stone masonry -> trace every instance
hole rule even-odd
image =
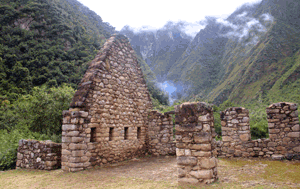
[[[176,113],[174,111],[168,112],[166,112],[163,114],[157,111],[151,111],[149,114],[148,138],[148,149],[149,153],[157,156],[158,155],[175,155],[176,153],[176,144],[174,139],[173,138],[173,125],[171,113],[172,114]]]
[[[221,113],[222,137],[222,141],[214,142],[215,148],[213,152],[215,156],[224,157],[260,157],[277,159],[288,158],[286,159],[300,158],[300,147],[299,124],[297,107],[295,103],[281,102],[273,104],[266,108],[268,120],[269,134],[269,139],[263,139],[251,140],[249,121],[249,112],[245,108],[237,107],[229,108],[222,112]]]
[[[63,112],[62,139],[62,169],[65,171],[78,171],[89,168],[93,166],[116,162],[136,157],[146,152],[146,137],[148,122],[148,114],[152,107],[151,99],[144,80],[142,71],[138,63],[135,53],[126,37],[121,35],[113,35],[104,45],[90,65],[79,85],[79,86],[70,105],[70,109]]]
[[[212,138],[214,134],[212,132],[213,123],[214,121],[212,109],[209,105],[203,102],[199,102],[197,103],[184,103],[175,107],[176,117],[175,116],[176,142],[177,167],[178,171],[178,182],[181,184],[204,184],[211,183],[217,180],[217,161],[212,155]]]
[[[28,168],[33,169],[50,170],[57,169],[61,167],[61,144],[59,143],[55,143],[49,140],[45,141],[27,140],[23,139],[19,141],[19,145],[17,155],[17,160],[16,167],[19,168]]]

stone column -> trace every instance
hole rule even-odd
[[[88,112],[80,111],[69,111],[65,110],[63,113],[62,137],[62,170],[72,172],[83,170],[91,166],[90,160],[91,154],[88,150],[87,144],[90,142],[90,128],[87,128],[87,124],[85,124],[85,120],[88,116]]]
[[[212,136],[213,114],[212,108],[207,104],[203,102],[193,103],[184,103],[175,107],[175,118],[176,126],[175,124],[176,133],[175,131],[176,145],[177,164],[178,172],[178,180],[179,184],[208,184],[213,182],[217,180],[217,161],[212,155]]]
[[[223,145],[222,150],[222,154],[226,154],[224,155],[228,157],[237,156],[247,156],[248,153],[245,148],[245,144],[246,142],[251,140],[251,135],[249,121],[249,111],[246,109],[242,107],[232,107],[227,109],[221,113],[222,136]]]
[[[280,154],[284,156],[296,156],[300,158],[300,140],[299,123],[297,107],[296,103],[282,102],[278,102],[280,103],[275,103],[266,108],[267,116],[268,120],[269,134],[270,142],[268,144],[269,147],[273,147],[274,152],[273,156],[277,156]],[[288,159],[293,157],[287,157]]]

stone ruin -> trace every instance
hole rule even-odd
[[[176,144],[177,165],[178,173],[178,183],[186,183],[197,184],[202,183],[206,184],[211,183],[217,180],[217,161],[215,157],[213,157],[212,150],[212,140],[215,135],[214,128],[214,120],[212,108],[208,104],[201,102],[196,103],[184,103],[175,107],[176,117],[175,116]]]
[[[23,139],[19,141],[19,145],[17,154],[17,158],[16,167],[19,168],[29,168],[33,169],[50,170],[57,169],[61,167],[61,144],[59,143],[55,143],[51,141],[47,140],[48,141],[41,141],[31,140],[33,139],[25,140]]]
[[[135,53],[126,37],[121,35],[113,35],[104,45],[91,63],[83,78],[80,83],[68,110],[63,112],[62,139],[62,170],[67,171],[78,171],[89,168],[96,165],[101,165],[130,159],[144,154],[146,150],[146,137],[148,121],[148,113],[152,107],[150,96],[143,75],[142,71],[138,63]]]
[[[184,103],[175,107],[175,111],[163,113],[152,111],[152,102],[140,67],[134,52],[127,38],[121,35],[113,35],[104,45],[91,63],[79,85],[68,110],[63,111],[62,144],[46,143],[44,147],[42,142],[31,142],[24,140],[19,141],[17,167],[41,169],[51,169],[58,168],[61,160],[61,169],[67,172],[75,172],[106,164],[113,163],[149,154],[158,155],[177,155],[178,179],[179,183],[190,183],[194,184],[211,183],[218,179],[217,170],[217,161],[215,157],[261,157],[277,159],[300,157],[300,146],[298,113],[296,104],[283,102],[270,105],[267,109],[270,138],[266,139],[251,140],[249,120],[249,111],[241,107],[228,108],[221,113],[222,141],[215,141],[214,117],[211,106],[203,102],[191,103]],[[172,119],[172,114],[175,114],[175,134]],[[56,151],[57,147],[61,149],[61,155]]]
[[[280,102],[279,103],[275,103],[266,108],[267,116],[268,120],[269,138],[263,139],[251,140],[251,137],[249,121],[249,111],[242,107],[235,107],[229,108],[222,112],[221,113],[222,137],[222,141],[214,142],[215,148],[213,152],[215,156],[222,157],[259,157],[277,159],[281,159],[285,158],[290,159],[300,159],[300,133],[297,107],[296,103]]]

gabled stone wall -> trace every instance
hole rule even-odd
[[[175,114],[175,112],[174,111],[163,113],[163,114],[157,111],[151,111],[149,114],[148,136],[148,141],[147,146],[149,153],[157,156],[158,155],[175,155],[176,145],[175,140],[173,137],[173,123],[171,114]]]
[[[79,85],[69,109],[63,113],[64,117],[62,139],[62,169],[66,171],[77,171],[85,169],[95,165],[102,165],[108,163],[112,163],[135,157],[145,153],[146,149],[146,136],[148,125],[148,114],[152,106],[150,96],[146,86],[142,71],[138,63],[135,53],[130,44],[127,38],[121,35],[113,35],[104,45],[90,65]]]
[[[286,158],[289,159],[295,158],[300,160],[300,149],[299,122],[297,109],[297,105],[295,103],[281,102],[279,103],[275,103],[266,108],[268,119],[269,135],[269,139],[263,139],[251,140],[249,121],[249,112],[245,108],[239,107],[228,108],[223,112],[221,112],[222,137],[222,141],[214,141],[215,148],[213,152],[215,156],[224,157],[260,157],[278,159]]]
[[[19,145],[17,154],[17,158],[16,167],[19,168],[28,168],[33,169],[50,170],[57,169],[61,167],[61,144],[59,143],[55,143],[51,141],[47,140],[48,141],[38,141],[30,139],[27,140],[23,139],[19,141]]]

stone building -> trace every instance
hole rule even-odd
[[[127,38],[121,35],[113,35],[104,45],[90,64],[78,87],[70,105],[70,109],[63,111],[62,144],[24,140],[19,141],[17,167],[44,169],[54,169],[59,167],[60,161],[62,170],[70,172],[80,171],[98,165],[113,163],[140,156],[149,153],[155,155],[177,155],[178,179],[179,183],[190,183],[197,184],[214,182],[218,179],[217,170],[217,161],[215,157],[261,157],[277,159],[288,158],[300,158],[300,132],[297,105],[293,103],[276,103],[267,107],[269,133],[270,139],[251,140],[251,135],[249,121],[249,111],[241,107],[231,107],[221,113],[222,136],[223,141],[215,141],[215,135],[213,111],[211,106],[203,102],[191,103],[184,103],[175,107],[175,111],[162,113],[152,110],[152,102],[140,67],[134,52]],[[171,114],[175,114],[175,132],[172,120]]]
[[[80,83],[68,110],[63,112],[62,139],[62,169],[66,171],[77,171],[89,168],[95,165],[101,165],[129,159],[145,153],[146,147],[146,135],[148,123],[148,114],[152,107],[151,99],[143,75],[142,71],[138,63],[135,53],[126,37],[121,35],[113,35],[104,45],[91,63],[83,78]]]

